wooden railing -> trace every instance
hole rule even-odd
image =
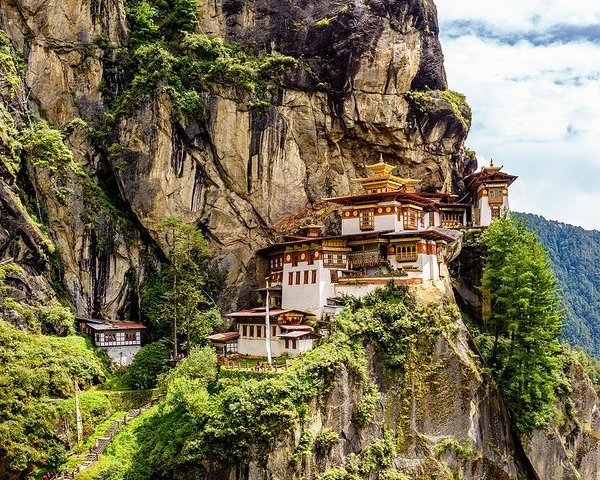
[[[382,265],[387,263],[387,259],[378,252],[358,252],[349,254],[349,261],[351,268],[373,266]]]

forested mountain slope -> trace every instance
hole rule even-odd
[[[562,288],[566,309],[566,327],[564,332],[565,336],[570,343],[583,346],[586,350],[596,356],[600,356],[600,255],[600,231],[592,230],[586,230],[580,227],[546,219],[538,215],[519,213],[519,217],[524,218],[531,229],[537,231],[539,239],[548,251],[554,264],[554,268]]]

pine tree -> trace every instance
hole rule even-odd
[[[186,348],[189,353],[193,339],[197,343],[203,340],[221,320],[220,315],[213,301],[205,289],[206,281],[206,273],[203,268],[205,258],[211,253],[202,235],[195,226],[186,224],[177,218],[170,217],[163,220],[162,227],[166,235],[169,251],[170,264],[163,279],[163,292],[154,307],[159,321],[171,324],[173,354],[177,358],[178,350],[178,331],[183,331],[186,336]]]
[[[517,222],[509,215],[495,221],[480,237],[480,243],[484,248],[484,270],[482,285],[484,299],[489,305],[488,327],[493,337],[492,345],[488,352],[488,362],[520,429],[527,430],[543,425],[552,415],[557,389],[561,382],[562,375],[558,338],[563,327],[561,301],[557,283],[547,254],[533,233],[529,232],[523,222]]]

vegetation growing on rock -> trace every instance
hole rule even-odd
[[[75,381],[82,389],[102,380],[106,374],[106,368],[102,360],[94,354],[83,338],[75,337],[58,337],[28,334],[0,319],[0,363],[3,367],[0,376],[0,470],[15,474],[19,474],[35,465],[46,464],[57,467],[64,461],[69,444],[75,440],[74,410],[72,397]],[[81,401],[82,414],[86,428],[90,427],[96,418],[104,416],[108,409],[108,402],[105,397],[96,397],[92,395]]]
[[[119,472],[110,478],[137,479],[148,478],[151,471],[155,478],[183,478],[185,472],[194,471],[196,475],[207,475],[231,464],[263,456],[295,428],[308,422],[312,404],[325,402],[340,373],[347,370],[360,393],[357,404],[365,403],[362,428],[372,425],[378,409],[379,391],[368,375],[366,345],[374,345],[389,369],[401,373],[405,365],[403,361],[417,345],[430,349],[438,334],[446,330],[458,318],[456,310],[440,305],[419,305],[403,288],[389,287],[349,306],[333,323],[330,336],[319,346],[294,362],[289,370],[253,378],[220,375],[215,367],[214,353],[205,349],[193,349],[190,357],[170,372],[160,383],[165,395],[164,403],[127,435],[128,448],[125,453],[118,439],[112,454],[88,472],[89,478],[102,478],[108,471]],[[378,474],[390,479],[403,478],[393,467],[392,462],[400,443],[396,433],[389,431],[382,438],[373,440],[344,468],[323,473],[323,478],[356,478],[332,475],[363,475]],[[295,456],[297,463],[310,454],[312,444],[316,454],[323,455],[340,439],[340,433],[327,428],[315,436],[306,431],[300,437]]]

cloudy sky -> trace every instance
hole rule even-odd
[[[499,3],[476,0],[436,0],[440,22],[441,37],[450,88],[466,94],[473,111],[474,122],[466,145],[477,152],[481,163],[490,159],[505,166],[505,170],[520,177],[511,189],[511,209],[540,214],[547,218],[600,230],[600,0],[505,0]]]

